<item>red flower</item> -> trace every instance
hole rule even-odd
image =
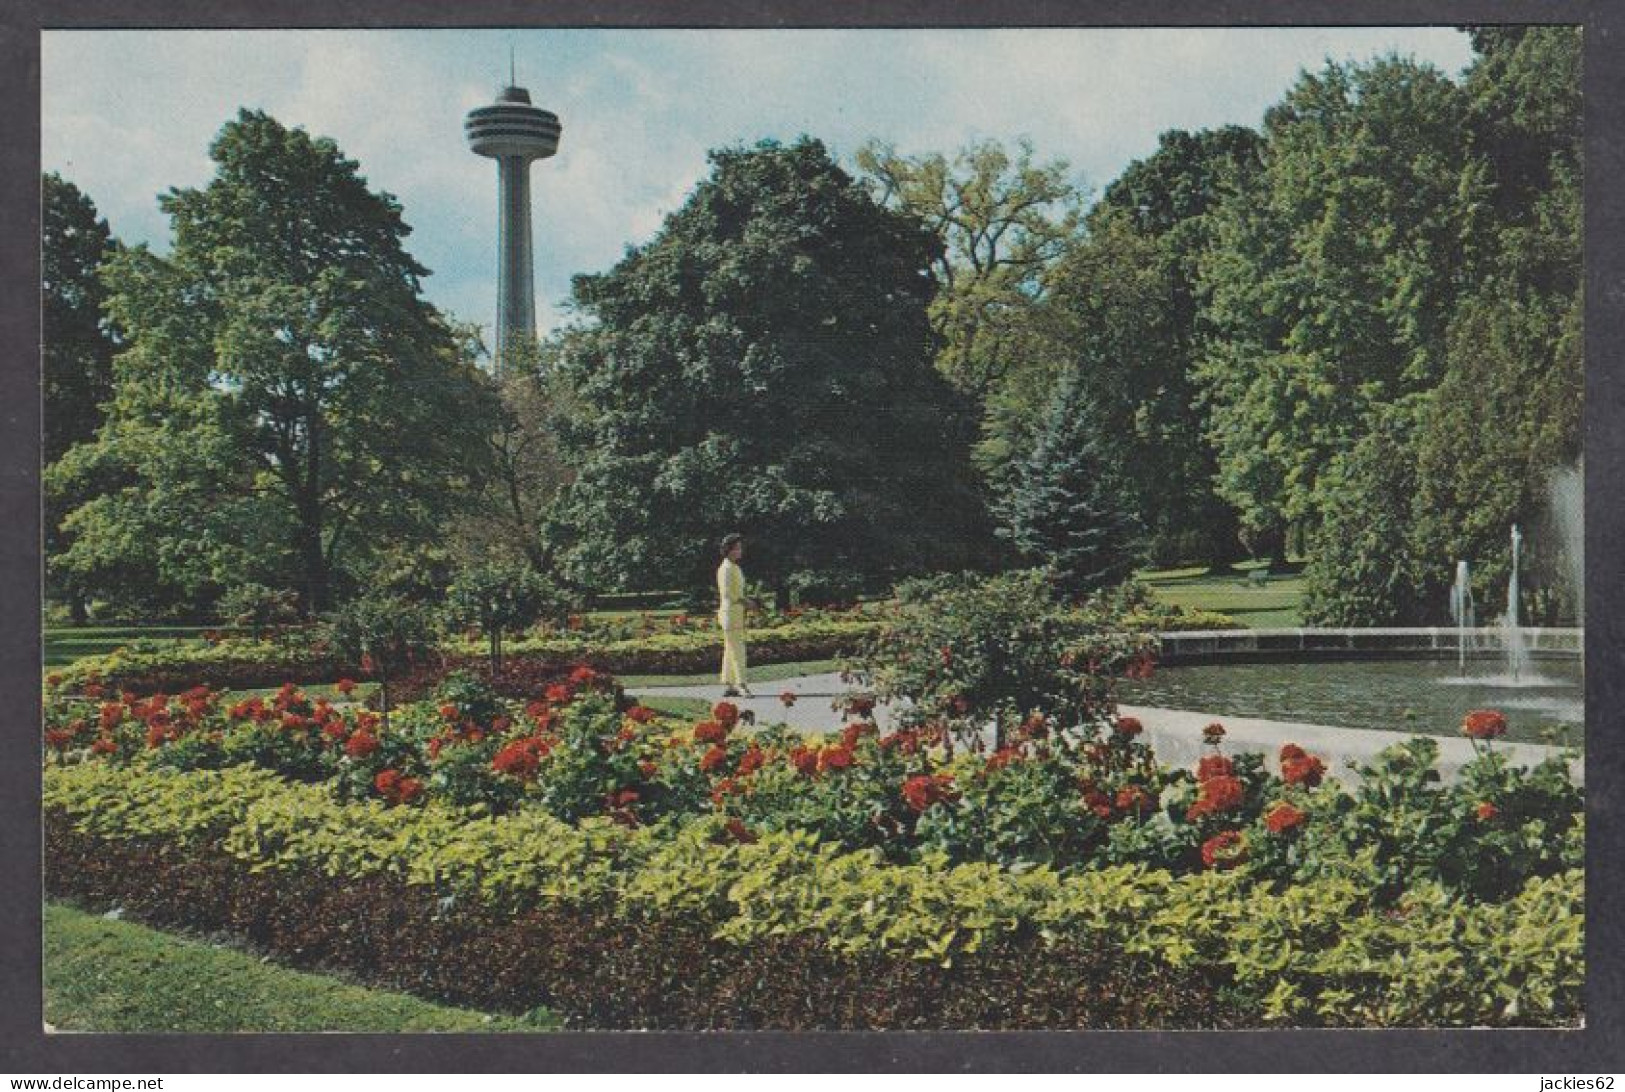
[[[560,705],[569,703],[574,698],[574,690],[566,684],[554,684],[547,687],[544,692],[545,699],[551,703]]]
[[[1231,830],[1221,832],[1208,840],[1201,846],[1201,856],[1205,867],[1225,869],[1233,867],[1244,861],[1247,856],[1247,843],[1244,835],[1238,831]]]
[[[44,734],[44,740],[48,746],[60,751],[66,751],[72,744],[74,737],[74,733],[65,729],[47,729]]]
[[[725,831],[737,842],[743,844],[751,844],[758,841],[758,836],[747,828],[741,819],[737,817],[729,817],[724,825]]]
[[[1128,785],[1118,790],[1115,803],[1118,810],[1124,812],[1136,812],[1145,813],[1154,810],[1156,806],[1156,799],[1149,794],[1145,789],[1137,785]]]
[[[448,722],[456,722],[459,718],[460,712],[457,706],[451,703],[445,703],[438,707],[438,712],[442,719]]]
[[[789,755],[790,761],[801,775],[811,777],[817,773],[819,768],[819,753],[817,748],[798,745],[792,749]]]
[[[1035,713],[1024,720],[1020,727],[1021,734],[1030,739],[1041,739],[1047,736],[1049,729],[1047,718],[1042,713]]]
[[[869,695],[855,695],[847,699],[844,706],[845,714],[849,716],[864,717],[871,716],[876,704],[876,699]]]
[[[721,808],[727,796],[742,791],[737,781],[731,777],[719,780],[713,789],[711,796],[714,806]]]
[[[874,731],[873,725],[860,722],[854,722],[847,725],[841,733],[842,745],[849,750],[854,749],[861,737]]]
[[[367,757],[376,751],[379,746],[379,738],[364,730],[359,730],[349,738],[345,745],[345,753],[353,758],[359,759]]]
[[[844,746],[827,747],[818,753],[818,768],[820,772],[837,769],[847,769],[854,763],[854,756],[852,748]]]
[[[1215,743],[1226,734],[1225,730],[1222,724],[1218,722],[1212,722],[1203,728],[1203,734],[1204,740],[1211,743]]]
[[[1203,816],[1234,810],[1243,803],[1245,795],[1244,786],[1238,778],[1231,776],[1216,776],[1201,782],[1197,801],[1187,811],[1187,819],[1194,820]]]
[[[338,692],[347,697],[353,693],[357,686],[356,682],[348,678],[342,678],[335,684],[335,688]]]
[[[792,707],[796,703],[797,697],[793,691],[786,690],[778,697],[784,707],[788,708]]]
[[[1130,738],[1140,735],[1144,730],[1142,722],[1137,718],[1130,716],[1121,716],[1116,721],[1115,730],[1119,735]]]
[[[323,734],[331,740],[337,742],[345,738],[347,731],[347,727],[342,721],[334,720],[325,721],[322,727]]]
[[[653,709],[638,704],[627,711],[626,716],[637,724],[648,724],[656,718],[657,714]]]
[[[374,778],[374,788],[379,794],[388,797],[393,797],[403,776],[399,770],[392,768],[388,768],[379,772]]]
[[[1197,771],[1198,781],[1206,781],[1212,778],[1234,776],[1234,766],[1232,760],[1222,755],[1215,754],[1202,757],[1199,761]]]
[[[102,736],[92,743],[91,748],[92,753],[99,754],[113,754],[117,752],[117,745],[114,740],[105,736]]]
[[[373,658],[368,654],[363,654],[359,665],[362,671],[367,674],[372,674],[375,670],[375,664]]]
[[[696,743],[720,744],[726,738],[727,730],[724,726],[715,721],[704,721],[694,726],[693,733],[693,738]]]
[[[941,663],[944,667],[950,666],[952,662],[953,656],[952,650],[950,646],[942,646],[939,650],[939,655]]]
[[[1145,679],[1151,677],[1154,671],[1155,657],[1149,653],[1142,653],[1133,660],[1125,669],[1125,675],[1131,679]]]
[[[1265,825],[1272,834],[1280,835],[1298,827],[1307,819],[1307,813],[1284,801],[1274,805],[1265,815]]]
[[[1011,764],[1021,761],[1025,757],[1018,747],[1008,746],[997,750],[987,760],[985,768],[989,772],[1001,769]]]
[[[646,779],[652,779],[657,775],[658,769],[657,765],[652,761],[645,760],[639,763],[639,770]]]
[[[570,683],[580,687],[594,683],[598,678],[598,673],[589,666],[583,664],[575,667],[568,676]]]
[[[547,743],[536,737],[527,737],[513,742],[499,750],[492,760],[492,767],[498,772],[525,782],[533,781],[539,769],[540,760],[548,751]]]
[[[712,711],[713,719],[726,730],[733,727],[739,721],[739,708],[733,703],[724,701],[716,704]]]
[[[1113,813],[1111,797],[1095,788],[1089,788],[1084,792],[1083,799],[1084,806],[1100,819],[1106,820],[1110,819]]]
[[[1475,809],[1475,815],[1478,820],[1484,822],[1490,822],[1499,816],[1499,810],[1496,805],[1490,802],[1480,802]]]
[[[1504,735],[1507,730],[1507,722],[1504,715],[1497,711],[1489,710],[1474,710],[1465,715],[1462,727],[1462,733],[1476,740],[1490,740]]]
[[[746,751],[742,757],[737,771],[739,777],[748,777],[766,764],[768,754],[759,747],[753,744]]]
[[[51,673],[46,676],[46,685],[53,689],[59,688],[63,681],[63,676],[59,673]]]
[[[111,729],[123,719],[124,707],[116,703],[105,703],[99,708],[98,724],[103,729]]]
[[[699,766],[702,772],[710,773],[724,764],[727,760],[727,750],[720,744],[715,744],[701,758]]]
[[[1296,744],[1284,744],[1280,753],[1281,778],[1288,784],[1300,784],[1310,788],[1318,786],[1322,780],[1326,770],[1325,763],[1318,757],[1309,754]]]
[[[918,775],[907,778],[902,787],[902,795],[908,806],[916,812],[923,812],[937,803],[950,802],[958,798],[954,790],[952,776],[947,774]]]
[[[913,754],[918,751],[920,744],[920,733],[914,730],[906,729],[900,729],[890,734],[882,737],[878,741],[879,746],[884,750],[888,750],[894,747],[904,754]]]
[[[404,804],[409,803],[418,798],[423,790],[423,784],[421,780],[413,777],[403,777],[397,784],[397,802]]]

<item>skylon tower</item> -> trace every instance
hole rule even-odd
[[[499,258],[495,366],[499,374],[506,369],[516,351],[533,342],[536,336],[530,191],[529,180],[531,162],[555,155],[562,127],[556,115],[532,104],[528,90],[514,85],[510,76],[510,85],[501,91],[495,103],[471,111],[464,123],[466,137],[474,153],[498,160],[499,197]]]

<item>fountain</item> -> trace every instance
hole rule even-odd
[[[1450,613],[1457,628],[1458,648],[1458,669],[1464,677],[1466,672],[1467,631],[1476,627],[1476,611],[1470,581],[1468,561],[1461,560],[1457,562],[1455,581],[1450,591]]]
[[[1584,627],[1584,463],[1582,458],[1575,465],[1560,468],[1552,473],[1547,490],[1548,507],[1559,547],[1562,570],[1574,599],[1575,624]]]
[[[1508,585],[1507,611],[1502,620],[1506,668],[1514,686],[1518,685],[1529,670],[1530,655],[1519,620],[1519,572],[1522,535],[1518,526],[1514,524],[1511,530],[1511,569]]]

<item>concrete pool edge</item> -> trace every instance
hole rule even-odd
[[[1190,666],[1224,663],[1261,662],[1313,662],[1317,661],[1412,658],[1420,654],[1440,659],[1457,657],[1463,650],[1472,660],[1504,656],[1507,632],[1498,627],[1479,627],[1463,630],[1452,627],[1304,628],[1166,631],[1159,634],[1159,662],[1166,666]],[[1585,631],[1579,627],[1522,627],[1518,632],[1533,659],[1582,659]]]

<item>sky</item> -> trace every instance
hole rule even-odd
[[[1449,28],[1093,29],[1090,30],[666,30],[48,31],[42,42],[42,164],[87,192],[120,240],[168,250],[169,225],[156,200],[167,189],[205,186],[214,172],[206,150],[220,127],[247,106],[336,141],[372,187],[395,195],[411,228],[407,249],[432,272],[423,289],[436,306],[491,333],[496,304],[497,164],[472,153],[463,141],[462,117],[507,84],[511,48],[519,81],[564,127],[558,155],[531,168],[538,324],[543,334],[565,320],[571,275],[607,270],[631,246],[646,242],[705,174],[711,148],[811,134],[850,166],[856,149],[873,137],[892,143],[904,154],[950,153],[974,140],[1030,138],[1041,160],[1065,160],[1086,191],[1096,195],[1131,162],[1154,152],[1160,132],[1238,124],[1255,126],[1303,70],[1397,52],[1457,76],[1472,58],[1465,34]]]

